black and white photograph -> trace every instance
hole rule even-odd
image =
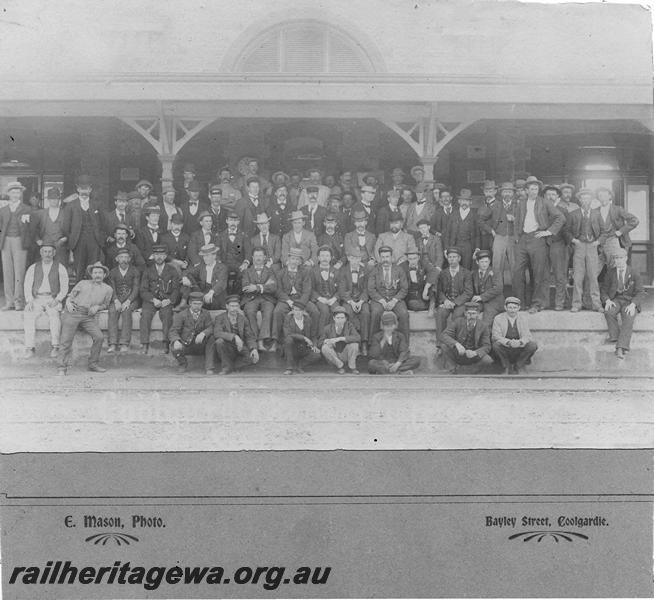
[[[386,0],[3,0],[0,20],[0,598],[177,598],[650,597],[654,594],[654,59],[652,1]]]

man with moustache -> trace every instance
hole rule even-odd
[[[53,244],[56,250],[56,260],[62,265],[67,266],[69,255],[66,237],[64,231],[65,216],[63,207],[61,205],[61,192],[58,187],[48,188],[46,195],[47,207],[37,211],[31,216],[30,225],[32,227],[31,238],[35,241],[37,248],[45,244]]]
[[[337,229],[338,220],[335,213],[329,212],[324,219],[324,232],[318,237],[317,242],[319,247],[329,247],[332,254],[332,263],[336,270],[341,268],[345,260],[344,251],[344,244],[343,237]]]
[[[209,212],[212,218],[212,233],[217,234],[223,232],[227,227],[227,214],[234,211],[234,209],[227,209],[223,207],[222,198],[222,187],[218,184],[214,184],[210,186],[210,193],[209,197],[210,203]]]
[[[270,228],[271,218],[265,213],[258,213],[255,219],[255,224],[259,232],[250,238],[250,244],[251,248],[263,247],[266,251],[266,257],[265,266],[276,272],[281,269],[281,237],[270,232]]]
[[[425,190],[421,189],[416,195],[416,202],[409,205],[406,212],[405,225],[406,231],[418,239],[420,235],[418,224],[423,221],[430,225],[436,210],[433,202],[429,201]]]
[[[495,316],[500,313],[503,309],[504,298],[503,293],[503,286],[500,278],[490,266],[491,260],[490,252],[487,250],[479,250],[476,255],[477,268],[472,270],[472,285],[473,293],[471,301],[479,304],[479,308],[483,315],[482,320],[491,328]]]
[[[220,375],[227,375],[234,371],[239,359],[247,364],[257,364],[259,360],[259,355],[256,345],[256,338],[250,327],[249,323],[240,309],[239,299],[238,295],[231,295],[226,300],[226,311],[216,317],[213,331],[216,350],[221,362],[221,368]]]
[[[328,324],[331,319],[331,315],[332,309],[338,305],[338,270],[331,264],[332,260],[332,252],[330,246],[321,246],[318,252],[318,264],[311,269],[311,301],[317,309],[318,319],[314,326],[318,336]]]
[[[131,342],[133,321],[132,316],[134,310],[138,308],[141,273],[136,267],[130,264],[132,256],[128,248],[124,247],[115,252],[114,259],[117,264],[109,273],[107,280],[113,291],[113,298],[108,307],[108,353],[115,353],[120,345],[120,352],[128,352]]]
[[[129,220],[130,214],[128,193],[119,190],[114,197],[115,209],[104,213],[102,219],[102,228],[107,247],[114,242],[113,234],[116,226],[123,225],[127,227],[131,238],[131,233],[129,230]]]
[[[391,221],[397,221],[400,217],[403,223],[404,218],[399,206],[400,193],[392,189],[387,192],[387,204],[381,207],[376,213],[375,230],[376,235],[378,236],[390,230]]]
[[[491,206],[487,206],[479,211],[479,221],[481,230],[492,236],[492,265],[493,269],[503,283],[505,269],[508,263],[510,274],[513,272],[515,264],[515,238],[514,234],[515,204],[515,185],[511,182],[503,182],[500,188],[500,200],[493,202]]]
[[[347,262],[339,272],[338,291],[339,299],[348,316],[349,321],[354,325],[361,336],[361,352],[363,356],[367,356],[370,339],[370,309],[368,300],[367,279],[367,270],[361,263],[361,253],[358,247],[352,247],[347,256]]]
[[[141,272],[145,269],[146,263],[139,249],[129,238],[129,230],[127,225],[123,224],[117,224],[112,232],[111,239],[114,241],[108,245],[105,251],[107,262],[113,265],[118,254],[121,250],[126,250],[130,255],[132,264]]]
[[[270,224],[270,232],[282,238],[284,234],[288,233],[292,229],[290,218],[291,214],[295,209],[289,198],[289,193],[288,186],[283,185],[275,187],[272,194],[272,200],[269,206]]]
[[[244,231],[248,239],[257,232],[254,224],[257,214],[262,213],[267,213],[268,209],[268,204],[264,195],[262,194],[260,184],[260,178],[256,176],[251,176],[246,181],[246,193],[239,202],[236,212],[242,220]]]
[[[336,367],[338,374],[345,374],[346,363],[352,374],[359,374],[356,363],[359,350],[360,334],[348,319],[347,310],[337,305],[333,311],[332,322],[325,326],[322,330],[317,344],[323,356],[327,362]]]
[[[476,210],[471,208],[472,194],[469,189],[462,189],[458,196],[458,209],[453,212],[453,216],[448,225],[447,245],[457,247],[461,253],[461,263],[464,268],[470,270],[472,265],[472,259],[474,252],[480,248],[480,232],[477,217]]]
[[[161,214],[161,208],[157,205],[151,205],[144,208],[146,221],[146,225],[138,230],[136,235],[135,242],[141,253],[147,265],[152,265],[152,250],[155,245],[161,245],[162,232],[159,227],[159,221]]]
[[[208,207],[206,202],[200,201],[200,187],[197,181],[193,180],[189,182],[187,189],[188,196],[187,200],[182,203],[181,209],[185,220],[184,225],[184,229],[190,236],[199,229],[199,218],[204,212],[208,212]]]
[[[318,249],[316,237],[313,232],[305,228],[306,216],[302,211],[293,211],[289,217],[292,227],[291,231],[285,234],[282,239],[282,265],[289,255],[290,250],[295,249],[300,250],[303,263],[306,267],[313,267],[317,262],[317,253]]]
[[[219,248],[211,243],[202,247],[199,252],[202,262],[186,271],[183,275],[181,281],[183,287],[182,294],[188,297],[190,290],[203,292],[204,306],[209,310],[223,309],[228,287],[228,267],[217,259]]]
[[[408,283],[408,289],[406,301],[407,306],[410,311],[423,311],[429,308],[430,289],[437,283],[437,274],[432,267],[422,265],[420,259],[420,253],[417,251],[410,251],[407,255],[408,260],[401,265],[405,270]]]
[[[199,252],[202,247],[209,244],[213,244],[219,247],[220,243],[218,234],[214,233],[212,229],[213,225],[213,220],[211,215],[207,210],[200,214],[198,219],[200,227],[190,235],[187,254],[189,265],[194,266],[198,265],[202,262]]]
[[[375,256],[379,262],[379,249],[382,247],[390,247],[392,251],[392,260],[394,264],[399,265],[406,261],[408,252],[415,252],[417,248],[415,240],[413,236],[402,230],[403,221],[401,212],[390,216],[390,222],[389,231],[380,234],[375,243]]]
[[[492,346],[493,350],[500,360],[505,374],[519,374],[526,364],[531,363],[531,358],[538,348],[529,328],[527,315],[520,312],[520,300],[515,297],[508,297],[505,301],[505,312],[497,314],[492,324]]]
[[[161,238],[162,244],[166,246],[169,263],[177,270],[180,275],[189,267],[188,252],[190,241],[190,237],[183,229],[184,219],[182,215],[177,214],[172,216],[170,223],[170,230],[163,234]]]
[[[243,273],[242,286],[243,306],[244,312],[257,341],[257,347],[259,351],[266,351],[266,344],[273,344],[272,321],[275,304],[275,296],[277,288],[277,282],[274,270],[268,264],[268,255],[264,246],[255,246],[252,255],[252,265]],[[257,322],[257,312],[261,312],[261,327]]]
[[[490,334],[488,325],[478,318],[479,308],[477,303],[471,301],[464,304],[465,311],[464,316],[454,319],[443,332],[440,337],[447,361],[450,365],[452,374],[457,374],[460,365],[490,365],[493,361],[489,353],[491,349]]]
[[[434,234],[430,232],[430,222],[424,219],[417,222],[418,231],[418,235],[416,239],[416,243],[420,257],[421,263],[425,269],[435,269],[436,276],[441,270],[444,259],[442,244],[440,234]]]
[[[353,211],[354,230],[346,234],[344,238],[344,252],[348,257],[356,251],[359,257],[359,263],[368,271],[373,268],[376,263],[375,254],[375,250],[376,236],[367,229],[367,217],[365,212],[361,210]]]
[[[377,190],[371,185],[364,185],[361,189],[361,200],[353,206],[353,212],[364,212],[367,220],[366,228],[372,233],[376,235],[376,208],[374,204],[374,201]]]
[[[439,233],[444,244],[447,241],[449,233],[449,225],[454,213],[454,207],[452,201],[452,195],[448,189],[443,189],[440,193],[438,203],[431,220],[431,229],[433,233]]]
[[[240,227],[240,219],[237,213],[232,211],[227,216],[227,229],[218,235],[218,245],[222,262],[228,267],[228,276],[227,293],[228,295],[240,293],[242,273],[249,267],[251,255],[250,239]]]

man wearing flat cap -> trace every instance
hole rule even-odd
[[[394,374],[413,375],[414,370],[419,368],[421,361],[419,357],[411,356],[408,341],[402,332],[398,331],[398,321],[396,315],[392,312],[384,312],[380,320],[381,330],[373,335],[369,354],[368,369],[370,374]]]
[[[338,291],[340,303],[348,315],[348,320],[355,326],[361,337],[361,352],[363,356],[367,356],[370,339],[370,309],[368,300],[367,281],[367,268],[361,264],[361,253],[357,247],[352,247],[347,257],[347,262],[339,272]]]
[[[317,240],[313,232],[305,228],[306,216],[302,211],[292,211],[289,220],[292,225],[292,229],[282,237],[282,264],[284,265],[291,249],[296,249],[300,250],[300,255],[305,266],[310,267],[314,266],[317,262]]]
[[[221,362],[222,369],[219,375],[228,375],[237,368],[237,361],[241,361],[244,365],[257,364],[259,360],[259,354],[257,348],[256,338],[240,308],[239,296],[231,295],[226,298],[226,312],[222,313],[216,317],[214,327],[215,347]]]
[[[533,289],[532,302],[528,312],[535,313],[549,306],[548,240],[547,239],[559,233],[565,223],[566,218],[562,211],[556,208],[551,200],[541,197],[542,182],[534,176],[529,176],[525,182],[525,186],[527,197],[519,201],[515,211],[514,232],[516,244],[515,268],[512,279],[513,294],[525,302],[525,273],[528,267],[533,275]]]
[[[91,196],[92,186],[88,177],[80,176],[77,185],[77,197],[70,202],[65,212],[64,232],[68,240],[68,247],[73,253],[77,280],[82,279],[86,273],[86,267],[90,264],[100,260],[105,241],[102,230],[102,220],[99,208]]]
[[[190,266],[196,266],[202,262],[199,252],[201,247],[212,244],[220,248],[220,242],[219,235],[213,232],[213,221],[211,215],[208,211],[203,211],[198,218],[200,228],[194,231],[190,235],[187,254],[188,260]]]
[[[464,306],[465,310],[464,316],[452,320],[440,337],[446,360],[451,367],[451,372],[456,374],[460,365],[490,365],[493,361],[489,354],[491,347],[489,327],[479,318],[479,305],[475,302],[466,302]]]
[[[85,272],[90,279],[83,279],[78,282],[68,296],[62,313],[61,324],[60,346],[57,361],[58,374],[62,376],[66,374],[71,362],[72,348],[75,333],[80,328],[91,336],[92,341],[87,370],[101,373],[107,370],[98,364],[104,338],[96,317],[97,313],[108,308],[113,295],[113,289],[103,281],[108,273],[108,268],[99,261],[88,266]]]
[[[476,253],[476,257],[475,261],[478,266],[472,272],[472,280],[473,294],[471,301],[478,303],[483,314],[482,319],[490,328],[496,315],[503,311],[504,307],[503,285],[499,275],[494,272],[490,265],[491,261],[491,256],[489,250],[481,250]]]
[[[447,326],[448,318],[454,320],[463,316],[465,311],[465,304],[472,298],[473,292],[471,272],[460,265],[461,253],[457,246],[446,249],[446,258],[449,266],[440,272],[435,291],[435,297],[436,311],[435,315],[436,327],[436,345],[440,352],[441,345],[441,334]]]
[[[132,315],[134,310],[138,308],[138,304],[140,287],[141,271],[131,264],[132,254],[128,248],[122,247],[115,252],[113,258],[117,265],[108,273],[107,282],[113,290],[112,302],[108,306],[108,353],[115,353],[120,345],[120,352],[128,352],[131,341],[133,320]]]
[[[291,375],[294,371],[300,374],[304,373],[304,367],[309,363],[315,362],[320,356],[320,349],[316,344],[316,340],[311,319],[305,311],[306,304],[302,301],[298,300],[293,303],[291,311],[286,316],[283,323],[284,345],[284,355],[286,363],[285,375]]]
[[[51,340],[51,358],[56,358],[58,353],[60,336],[60,315],[63,300],[68,293],[69,279],[67,270],[60,262],[55,259],[56,251],[54,244],[47,242],[43,242],[39,249],[41,260],[33,264],[27,269],[24,282],[24,295],[26,302],[23,318],[26,352],[29,357],[35,353],[35,327],[36,321],[41,314],[45,313],[49,321]]]
[[[477,211],[471,207],[472,199],[472,192],[468,189],[462,189],[458,196],[458,209],[453,211],[453,215],[448,225],[447,240],[447,246],[454,246],[460,249],[461,255],[461,263],[463,267],[469,270],[472,268],[472,259],[474,251],[481,247],[480,232],[477,215]]]
[[[604,307],[604,314],[608,328],[608,334],[607,343],[615,343],[617,358],[622,360],[629,351],[634,322],[637,315],[641,310],[641,305],[646,295],[641,278],[637,270],[627,264],[627,250],[620,248],[614,250],[611,257],[613,266],[609,268],[600,286],[600,294]]]
[[[176,269],[167,262],[167,246],[158,244],[152,247],[153,264],[147,267],[141,277],[140,292],[142,303],[140,330],[141,354],[147,354],[149,349],[151,325],[154,316],[158,311],[162,326],[164,353],[169,353],[169,331],[172,324],[173,310],[180,298],[180,277]]]
[[[408,342],[409,338],[409,316],[405,301],[408,291],[408,283],[405,270],[392,262],[392,248],[383,245],[379,250],[379,263],[370,272],[368,278],[368,295],[370,299],[371,323],[371,330],[373,334],[379,331],[382,313],[390,311],[395,313],[399,322],[399,329]]]
[[[375,245],[375,256],[378,262],[380,261],[379,252],[380,247],[390,247],[392,251],[392,260],[393,264],[398,265],[406,261],[408,252],[417,250],[416,242],[414,236],[402,230],[403,220],[401,213],[391,215],[390,230],[380,234],[377,239]]]
[[[528,318],[526,314],[520,312],[521,301],[516,297],[507,297],[504,303],[505,311],[495,317],[492,324],[492,347],[494,352],[499,359],[506,374],[518,374],[526,364],[530,364],[532,356],[538,349],[537,343],[533,339],[528,323]]]
[[[39,248],[43,243],[54,244],[56,251],[56,259],[62,265],[67,266],[69,254],[67,243],[67,239],[64,232],[64,225],[65,219],[64,210],[61,204],[61,190],[55,186],[47,189],[46,198],[46,205],[44,208],[34,212],[30,219],[30,225],[32,229],[31,237]]]
[[[228,285],[228,267],[217,258],[221,251],[213,244],[207,244],[200,249],[199,254],[201,259],[200,263],[184,272],[182,276],[182,295],[187,300],[190,290],[202,292],[204,300],[204,308],[211,310],[216,310],[224,308]]]
[[[356,363],[359,350],[360,334],[348,318],[347,310],[337,305],[332,312],[332,322],[325,326],[322,330],[317,344],[327,362],[336,367],[338,374],[344,374],[346,364],[352,374],[359,374]]]
[[[131,257],[131,264],[141,272],[145,269],[146,263],[140,250],[130,239],[130,233],[127,225],[123,224],[117,224],[111,234],[111,238],[113,241],[108,244],[105,250],[106,259],[109,264],[114,265],[116,256],[120,250],[127,250]]]
[[[204,368],[207,375],[213,374],[215,357],[214,336],[213,332],[214,322],[210,312],[203,308],[203,292],[190,292],[187,308],[175,314],[170,330],[170,336],[171,352],[178,364],[178,373],[186,372],[188,364],[187,355],[199,355],[204,356]]]

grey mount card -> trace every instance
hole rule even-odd
[[[64,454],[18,454],[2,456],[2,578],[4,598],[205,598],[228,597],[465,597],[652,596],[652,452],[648,450],[546,450],[472,451],[381,451]]]

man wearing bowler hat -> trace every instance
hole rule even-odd
[[[201,248],[199,252],[201,263],[187,270],[182,276],[182,297],[187,296],[191,290],[202,292],[204,300],[204,308],[211,310],[216,310],[224,308],[228,284],[228,267],[216,258],[220,250],[213,244],[207,244]]]
[[[113,297],[108,309],[108,352],[113,353],[120,347],[120,352],[127,352],[131,343],[132,331],[132,313],[138,306],[141,273],[135,266],[131,265],[132,255],[128,248],[123,247],[114,254],[114,259],[117,264],[108,274],[107,283],[112,287]],[[119,333],[119,321],[120,323],[120,336]]]
[[[409,338],[409,316],[405,301],[408,291],[408,283],[405,270],[392,262],[392,247],[382,246],[379,250],[380,263],[372,269],[368,277],[368,295],[370,299],[371,321],[371,330],[373,334],[379,331],[381,317],[384,312],[389,311],[394,312],[398,318],[399,328],[408,342]]]
[[[220,375],[228,375],[234,370],[239,359],[247,364],[256,364],[260,360],[256,344],[256,338],[240,308],[239,296],[231,295],[226,300],[226,312],[222,313],[216,317],[214,327],[215,347],[221,362],[221,368]]]
[[[67,243],[67,239],[64,232],[64,225],[65,219],[64,210],[61,204],[61,190],[55,186],[47,190],[46,199],[47,206],[42,209],[35,212],[30,219],[32,228],[31,236],[38,248],[44,243],[55,245],[56,251],[56,259],[62,265],[67,266],[69,254]]]
[[[508,297],[505,301],[505,311],[496,316],[492,324],[492,348],[502,364],[505,374],[518,374],[523,367],[531,362],[531,358],[538,348],[529,328],[527,315],[520,312],[520,300],[516,297]]]
[[[439,353],[441,346],[441,334],[445,329],[449,318],[456,319],[463,316],[465,311],[465,303],[471,300],[473,293],[472,276],[470,271],[460,266],[461,252],[457,247],[447,248],[446,257],[449,266],[441,271],[438,278],[435,293],[436,298],[435,303],[437,308],[435,313],[436,329],[436,343]]]
[[[251,237],[250,242],[251,248],[255,248],[260,247],[266,249],[266,267],[271,268],[277,273],[281,268],[281,256],[282,246],[280,237],[270,232],[270,226],[271,218],[265,213],[258,213],[255,218],[255,224],[258,230],[257,234]]]
[[[529,176],[525,182],[526,197],[518,202],[515,213],[514,232],[516,247],[515,268],[512,279],[513,294],[525,302],[525,273],[528,267],[533,275],[533,290],[532,303],[529,310],[532,314],[549,307],[549,288],[547,239],[559,233],[565,222],[565,216],[550,199],[543,198],[539,193],[544,184],[534,176]]]
[[[446,358],[452,367],[451,372],[456,374],[460,365],[472,365],[479,364],[490,365],[493,361],[489,354],[491,349],[490,334],[487,324],[479,319],[479,305],[475,302],[466,302],[464,306],[465,310],[464,316],[452,320],[448,326],[441,335],[441,341]]]
[[[180,298],[180,277],[176,269],[167,262],[167,248],[163,245],[156,245],[152,247],[153,264],[146,268],[141,278],[140,295],[142,302],[142,307],[140,327],[141,354],[147,354],[149,349],[151,325],[154,316],[158,311],[162,326],[164,353],[169,353],[169,332],[173,317],[173,309]]]
[[[503,286],[500,276],[490,267],[491,259],[489,250],[481,250],[476,253],[476,258],[477,268],[472,271],[472,282],[473,294],[471,301],[476,302],[480,305],[480,309],[483,313],[482,319],[490,328],[496,315],[503,311],[504,296],[503,295]]]
[[[346,363],[351,373],[358,374],[356,361],[359,351],[360,334],[349,320],[347,312],[344,308],[337,306],[332,310],[332,321],[321,330],[318,345],[324,358],[331,364],[336,367],[339,374],[344,374]]]
[[[634,322],[637,315],[641,310],[641,304],[646,294],[638,271],[627,264],[627,249],[618,248],[613,251],[612,258],[612,266],[608,271],[601,284],[600,291],[601,299],[604,304],[604,314],[608,328],[608,334],[607,343],[616,343],[616,357],[622,360],[629,351]]]
[[[56,358],[58,353],[60,336],[60,315],[63,300],[68,293],[69,279],[67,270],[59,261],[55,260],[56,251],[55,244],[48,242],[43,242],[39,249],[41,260],[33,264],[27,269],[24,282],[24,293],[26,304],[23,319],[25,339],[25,344],[27,356],[33,355],[35,351],[35,323],[40,314],[45,313],[49,322],[51,338],[51,358]]]
[[[178,364],[178,373],[186,372],[188,363],[187,356],[192,355],[204,355],[204,363],[205,373],[209,375],[213,374],[215,354],[213,329],[214,321],[209,311],[203,308],[203,292],[192,292],[189,296],[189,306],[184,310],[175,314],[170,330],[171,352]]]
[[[411,356],[407,339],[398,329],[398,321],[396,315],[392,312],[385,312],[380,319],[381,330],[373,335],[369,354],[368,369],[371,374],[397,374],[411,375],[420,366],[421,358]]]
[[[284,336],[284,353],[286,364],[285,375],[290,375],[295,371],[300,374],[304,372],[305,365],[318,359],[321,351],[315,342],[312,320],[305,311],[305,303],[301,300],[295,300],[291,310],[285,317],[283,326]]]
[[[284,265],[291,249],[299,249],[304,265],[308,267],[314,266],[317,262],[317,239],[313,232],[305,228],[306,216],[302,211],[292,211],[291,215],[289,218],[293,228],[282,237],[282,263]]]
[[[99,261],[88,266],[86,272],[90,279],[84,279],[78,282],[68,296],[61,318],[61,327],[60,346],[57,361],[58,375],[66,375],[70,362],[74,337],[79,327],[91,336],[92,344],[88,364],[88,370],[101,373],[107,370],[98,364],[104,338],[96,317],[97,313],[108,308],[113,295],[113,289],[104,280],[108,273],[108,268]]]

